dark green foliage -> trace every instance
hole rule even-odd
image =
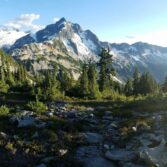
[[[166,94],[167,90],[167,77],[166,75],[164,83],[162,85],[162,89]]]
[[[137,68],[135,68],[133,76],[133,93],[134,95],[138,95],[139,93],[139,85],[140,87],[139,82],[140,77],[139,79],[139,73]]]
[[[60,69],[57,77],[60,83],[60,88],[61,92],[63,92],[65,94],[72,88],[74,80],[72,75],[71,77],[67,72],[62,70],[63,69]]]
[[[79,81],[80,79],[80,82],[79,87],[81,96],[84,97],[88,96],[89,91],[89,87],[88,72],[88,65],[85,63],[83,66],[81,75]]]
[[[133,93],[133,88],[132,81],[130,77],[129,76],[125,85],[124,91],[127,96],[131,96]]]
[[[96,99],[100,98],[101,94],[100,96],[99,87],[97,81],[97,77],[96,64],[93,62],[89,62],[88,73],[89,86],[88,87],[89,91],[89,95],[91,99]]]
[[[32,101],[27,104],[27,107],[31,110],[35,112],[40,113],[45,112],[47,110],[47,106],[43,103],[37,100],[38,101]]]
[[[136,68],[133,75],[133,81],[132,81],[128,78],[125,86],[124,91],[127,96],[132,95],[136,96],[139,95],[145,95],[143,96],[150,94],[156,93],[159,92],[160,88],[156,81],[153,77],[149,72],[147,72],[143,73],[140,77],[139,74],[138,69]]]
[[[62,97],[60,90],[60,85],[57,79],[56,78],[56,72],[54,71],[48,71],[44,74],[44,78],[42,82],[39,86],[42,90],[43,98],[46,100],[55,100],[61,97]],[[37,92],[41,94],[41,91],[39,88],[36,90],[40,92]]]
[[[4,105],[2,106],[0,106],[0,116],[4,116],[8,114],[9,114],[10,109],[6,106]]]
[[[20,85],[25,85],[25,87],[30,83],[31,79],[30,75],[28,75],[28,74],[23,66],[18,64],[9,56],[2,51],[0,51],[0,59],[1,63],[0,70],[0,92],[5,93],[7,93],[8,90],[14,87],[16,88],[22,86]]]
[[[109,48],[108,50],[106,49],[102,49],[102,50],[99,56],[100,56],[99,67],[100,65],[99,80],[99,88],[101,92],[105,90],[106,89],[110,89],[111,77],[111,75],[115,75],[115,72],[113,67],[112,66],[112,55],[110,53]]]
[[[143,76],[140,77],[139,86],[139,90],[140,94],[145,95],[152,93],[154,93],[158,91],[159,89],[159,87],[155,80],[152,76],[152,75],[147,72],[141,75]]]

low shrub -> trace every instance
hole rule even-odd
[[[0,107],[0,116],[3,116],[8,115],[10,110],[7,106],[3,105]]]
[[[39,113],[45,112],[48,108],[47,107],[43,102],[37,101],[30,101],[27,105],[28,108],[33,111]]]

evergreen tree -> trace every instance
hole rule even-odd
[[[162,88],[163,92],[165,92],[166,94],[167,90],[167,75],[165,78],[164,84],[163,82]]]
[[[93,62],[89,62],[88,72],[88,76],[89,86],[90,98],[95,99],[100,98],[100,94],[98,85],[97,81],[97,77],[96,64]]]
[[[139,79],[140,81],[139,73],[137,68],[135,68],[133,76],[133,93],[134,95],[138,95],[139,93]]]
[[[81,96],[85,97],[88,96],[89,92],[88,84],[89,84],[87,72],[88,72],[88,65],[85,63],[82,68],[82,72],[80,77],[80,81],[79,88]]]
[[[5,83],[5,75],[4,66],[2,65],[0,69],[0,81],[4,83]]]
[[[11,64],[7,63],[7,72],[6,70],[7,81],[9,84],[13,86],[14,84],[15,86],[14,76],[11,70],[10,65]]]
[[[115,75],[115,72],[113,67],[112,66],[112,55],[110,53],[109,48],[108,50],[106,49],[102,49],[102,50],[99,56],[100,56],[99,67],[100,65],[99,80],[99,88],[101,92],[107,89],[110,89],[111,78],[111,74],[114,75]]]
[[[60,69],[58,74],[57,77],[60,83],[60,86],[61,92],[65,92],[65,95],[72,87],[73,83],[73,79],[72,75],[71,77],[66,73],[68,72],[66,72],[61,69]]]
[[[56,74],[55,71],[53,72],[48,72],[45,74],[45,78],[42,84],[43,91],[43,95],[45,100],[54,100],[60,97],[61,95],[60,91],[59,90],[59,83],[56,78]]]
[[[129,76],[125,85],[124,91],[127,96],[131,96],[133,93],[133,85],[132,81],[130,77]]]
[[[139,90],[140,94],[146,95],[148,94],[157,92],[159,90],[159,86],[155,80],[152,75],[147,72],[146,72],[140,77],[139,86]]]

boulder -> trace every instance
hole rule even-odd
[[[146,165],[155,167],[159,167],[159,165],[155,163],[153,157],[150,156],[152,155],[148,155],[150,154],[146,151],[142,151],[141,153],[140,151],[140,160],[144,161]]]
[[[22,118],[18,120],[18,127],[23,127],[34,126],[35,124],[35,118],[34,117],[24,116],[26,117],[22,117]]]
[[[98,144],[102,142],[103,138],[101,134],[97,133],[94,133],[88,132],[86,133],[81,133],[79,134],[79,138],[80,138],[85,142],[89,144]]]

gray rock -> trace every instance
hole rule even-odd
[[[130,151],[126,151],[125,149],[114,149],[116,150],[108,151],[105,153],[105,158],[110,159],[108,160],[119,161],[132,161],[136,156],[136,154],[135,153]]]
[[[6,133],[2,132],[0,132],[0,137],[4,139],[7,139],[8,137],[8,135]]]
[[[110,148],[110,147],[108,144],[104,144],[104,149],[109,150]]]
[[[51,111],[49,112],[50,111],[46,112],[45,113],[46,116],[50,116],[50,117],[54,116],[54,112]]]
[[[48,167],[46,165],[42,163],[42,164],[35,166],[38,167]]]
[[[99,148],[95,146],[88,146],[84,147],[80,147],[77,151],[76,153],[76,157],[79,161],[83,162],[85,167],[115,167],[115,166],[111,161],[107,160],[101,156],[101,153]]]
[[[102,135],[98,134],[99,133],[94,133],[89,132],[85,133],[80,133],[79,135],[81,139],[82,137],[82,141],[83,139],[86,143],[93,144],[97,144],[101,143],[103,139]]]
[[[151,157],[147,151],[143,151],[141,152],[140,153],[140,159],[144,161],[146,164],[146,165],[150,166],[159,167],[159,165],[155,163],[153,158]]]
[[[34,117],[24,116],[26,117],[22,117],[22,118],[18,120],[18,127],[23,127],[34,126],[35,124],[35,118]]]
[[[66,149],[60,149],[59,152],[61,156],[65,156],[63,155],[67,154],[68,150]]]
[[[115,123],[117,122],[112,122],[109,126],[114,128],[118,128],[117,124]]]

